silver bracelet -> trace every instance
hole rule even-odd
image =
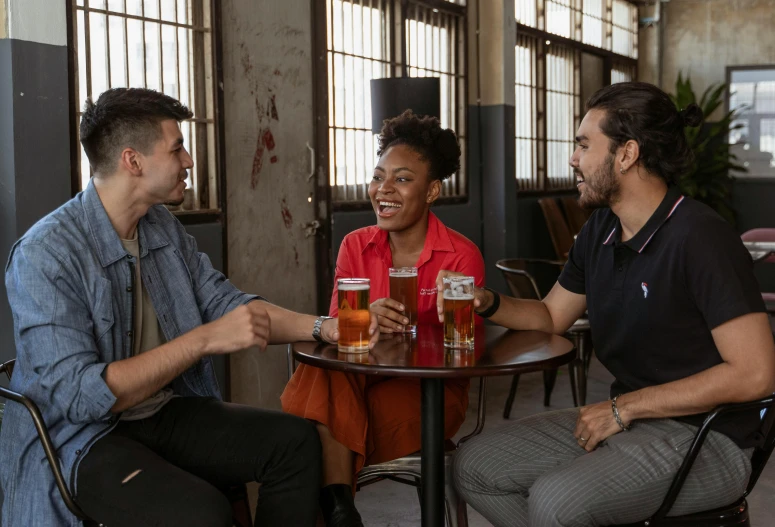
[[[618,409],[616,405],[616,401],[618,397],[618,395],[611,400],[611,405],[614,418],[617,423],[622,431],[630,431],[630,426],[625,426],[622,421],[620,417]]]

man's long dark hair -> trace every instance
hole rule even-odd
[[[685,138],[684,127],[699,125],[703,119],[703,112],[696,104],[692,104],[679,112],[668,95],[652,84],[641,82],[623,82],[604,87],[592,95],[586,105],[587,111],[595,109],[605,111],[605,116],[600,124],[601,130],[611,141],[610,149],[612,153],[629,140],[636,140],[640,149],[639,163],[651,172],[659,175],[669,183],[673,182],[691,166],[694,160],[694,155]]]
[[[177,100],[157,91],[141,88],[114,88],[102,93],[96,103],[87,98],[80,125],[80,139],[93,170],[102,175],[111,174],[115,169],[120,154],[125,148],[130,147],[146,154],[162,136],[161,122],[170,119],[180,121],[191,118],[193,114],[188,108]]]

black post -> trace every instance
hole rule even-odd
[[[422,378],[421,383],[422,396],[421,413],[422,432],[421,437],[421,447],[422,527],[444,527],[444,390],[443,380],[438,378]]]

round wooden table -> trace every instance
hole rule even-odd
[[[383,335],[373,350],[363,354],[342,353],[333,345],[304,342],[293,344],[293,357],[300,362],[324,369],[374,375],[421,378],[421,489],[422,526],[444,526],[444,393],[443,378],[466,378],[499,375],[512,375],[557,368],[576,358],[576,351],[572,343],[563,337],[536,331],[512,331],[496,326],[477,326],[474,350],[453,350],[444,348],[442,327],[438,325],[420,325],[416,336],[402,335]]]

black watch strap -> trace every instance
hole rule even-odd
[[[492,303],[489,308],[484,311],[480,312],[476,312],[476,314],[484,318],[488,318],[497,312],[500,305],[500,297],[499,293],[485,286],[483,289],[489,291],[493,294],[493,299]]]

